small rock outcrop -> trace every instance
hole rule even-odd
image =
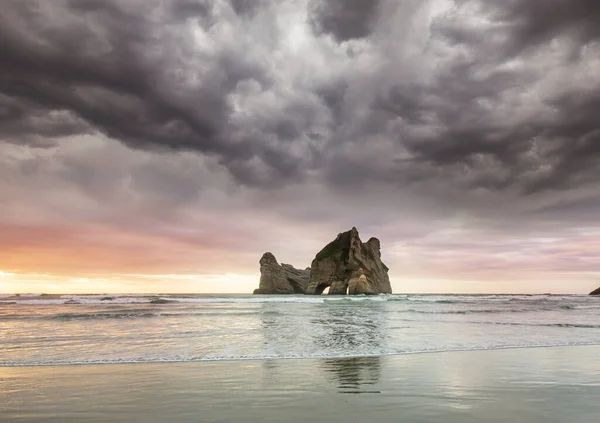
[[[377,238],[371,238],[365,244],[360,240],[359,233],[355,227],[349,231],[338,234],[335,240],[330,243],[317,254],[311,265],[310,282],[306,290],[306,294],[313,295],[321,295],[325,289],[329,287],[329,295],[357,295],[391,294],[392,290],[388,275],[388,269],[381,260],[380,243]]]
[[[259,288],[254,290],[254,294],[304,294],[309,283],[310,279],[310,268],[303,270],[297,269],[288,264],[279,264],[272,253],[266,252],[260,260],[260,270],[261,274]]]
[[[595,290],[590,293],[589,295],[596,295],[600,296],[600,288],[599,288]]]

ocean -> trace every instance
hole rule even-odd
[[[208,421],[295,421],[295,417],[315,421],[360,421],[380,414],[379,421],[437,421],[517,421],[596,422],[600,412],[600,299],[587,296],[529,295],[385,295],[362,297],[215,295],[28,295],[0,297],[0,420],[20,422],[49,421]]]
[[[21,296],[0,299],[0,366],[23,366],[268,359],[359,357],[446,351],[600,344],[600,299],[588,296],[522,295],[388,295],[355,297],[317,296],[185,295],[65,295],[61,296]]]

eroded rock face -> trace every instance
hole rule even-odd
[[[281,264],[280,266],[275,257],[271,252],[266,252],[260,260],[260,269],[261,275],[259,288],[254,290],[254,294],[304,294],[309,283],[310,277],[310,268],[303,270],[297,269],[288,264]]]
[[[364,244],[360,239],[359,234],[356,228],[340,234],[330,243],[317,254],[311,265],[310,282],[306,290],[306,294],[319,295],[329,286],[329,295],[357,295],[361,294],[372,295],[383,293],[392,293],[391,286],[388,275],[388,269],[381,260],[380,243],[377,238],[372,238]]]
[[[596,295],[600,296],[600,288],[599,288],[595,290],[590,293],[589,295]]]

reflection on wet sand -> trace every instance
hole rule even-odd
[[[368,393],[382,393],[378,390],[372,388],[379,382],[381,365],[380,361],[380,357],[353,357],[350,358],[326,360],[321,364],[325,370],[330,373],[336,378],[338,386],[338,392],[343,393],[361,394]]]

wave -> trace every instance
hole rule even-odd
[[[69,297],[48,299],[40,298],[36,298],[0,300],[0,305],[12,305],[16,304],[29,305],[98,305],[121,304],[161,304],[180,303],[203,304],[233,304],[246,303],[250,304],[263,303],[323,303],[327,301],[343,300],[350,301],[362,301],[370,299],[366,296],[353,298],[347,297],[330,298],[314,296],[303,296],[243,297],[239,298],[233,297],[171,297],[167,296],[163,297],[147,297],[143,296],[135,297],[116,297],[109,300],[105,300],[101,298],[95,298],[71,296]]]
[[[137,312],[119,312],[61,313],[54,315],[39,316],[33,315],[20,315],[0,316],[0,321],[39,320],[46,321],[57,320],[61,321],[82,320],[136,319],[182,318],[195,318],[228,317],[233,318],[244,316],[284,316],[285,313],[261,310],[253,311],[219,312],[164,312],[158,311],[146,310]],[[567,323],[545,324],[510,322],[480,321],[461,321],[462,323],[516,326],[531,326],[575,328],[589,328],[600,329],[600,325],[588,324],[573,324]],[[503,310],[462,310],[438,312],[415,310],[403,310],[396,313],[443,315],[463,315],[503,313]],[[457,321],[451,321],[448,323],[457,323]],[[413,321],[413,319],[407,319],[407,321]]]
[[[199,307],[192,304],[170,303],[153,303],[148,302],[139,304],[140,308],[122,308],[118,305],[105,304],[104,311],[91,308],[87,311],[81,310],[78,305],[68,305],[59,309],[59,313],[40,314],[36,313],[16,313],[8,312],[0,314],[0,321],[23,320],[80,320],[166,318],[209,317],[228,316],[232,318],[241,316],[276,315],[284,316],[291,313],[285,308],[276,309],[253,306],[247,307],[234,306],[225,308],[221,307]],[[502,314],[509,315],[517,313],[537,313],[550,311],[554,312],[559,311],[567,313],[576,313],[580,307],[566,306],[551,308],[542,307],[536,308],[532,307],[526,308],[455,308],[449,309],[442,307],[436,309],[426,308],[400,308],[387,310],[386,313],[395,314],[440,315],[451,315]],[[126,303],[131,306],[138,303]],[[78,309],[82,311],[69,311]]]
[[[102,365],[125,364],[179,363],[192,362],[245,361],[270,360],[313,359],[340,359],[366,357],[401,356],[438,353],[506,350],[516,349],[600,346],[600,342],[563,342],[550,344],[510,345],[500,345],[429,349],[423,349],[392,351],[384,351],[357,353],[345,353],[337,352],[328,354],[324,353],[303,354],[299,353],[279,354],[262,353],[237,355],[233,354],[210,354],[200,357],[148,357],[101,359],[77,360],[22,361],[0,361],[0,367],[38,367],[61,366]]]
[[[475,309],[453,310],[438,310],[434,311],[430,310],[423,310],[410,309],[406,310],[400,310],[396,312],[408,313],[429,314],[457,314],[461,315],[468,314],[476,314],[480,313],[484,314],[491,313],[521,313],[535,311],[531,309]]]
[[[589,306],[583,305],[578,305],[574,306],[567,306],[573,309],[600,309],[600,305],[593,305]]]
[[[264,315],[271,315],[284,314],[274,311],[262,311],[258,310],[253,312],[241,311],[204,312],[200,311],[196,312],[165,312],[148,309],[128,312],[100,312],[78,313],[63,313],[42,316],[36,315],[20,314],[5,316],[0,316],[0,321],[17,320],[93,320],[115,319],[160,318],[185,317],[207,317],[228,316],[233,318],[239,316]]]
[[[153,318],[229,316],[233,318],[240,316],[263,315],[286,315],[284,311],[257,309],[252,310],[236,309],[223,310],[221,309],[212,309],[196,310],[192,308],[182,309],[171,309],[167,307],[154,307],[135,309],[119,309],[103,311],[77,312],[64,312],[60,313],[43,315],[31,314],[14,314],[0,315],[0,321],[19,320],[84,320]],[[459,315],[480,314],[513,313],[530,312],[533,310],[525,309],[521,310],[489,309],[440,310],[420,310],[414,309],[396,310],[391,313],[400,313],[438,315]]]
[[[149,304],[188,303],[201,304],[232,303],[236,304],[243,303],[253,304],[258,303],[298,303],[391,302],[433,304],[443,305],[484,303],[499,304],[521,303],[528,304],[571,302],[567,307],[594,308],[600,308],[600,305],[586,305],[570,304],[590,301],[587,296],[518,295],[428,295],[406,294],[385,294],[374,296],[320,296],[286,295],[282,296],[258,295],[225,296],[211,295],[188,295],[166,294],[162,295],[152,294],[141,295],[125,294],[97,295],[33,295],[28,295],[4,297],[0,299],[0,305],[13,305],[17,304],[30,305],[36,305],[123,304]]]
[[[517,326],[540,327],[568,328],[600,329],[600,324],[592,324],[570,323],[532,323],[510,322],[482,322],[470,321],[463,323],[478,324],[494,325],[507,326]]]
[[[64,320],[72,320],[81,319],[85,320],[92,319],[120,319],[143,318],[158,318],[181,317],[189,317],[202,316],[206,317],[217,316],[228,316],[232,317],[242,316],[267,314],[259,311],[253,312],[185,312],[179,313],[157,312],[153,312],[128,313],[65,313],[49,317]],[[273,312],[268,314],[274,314]]]

